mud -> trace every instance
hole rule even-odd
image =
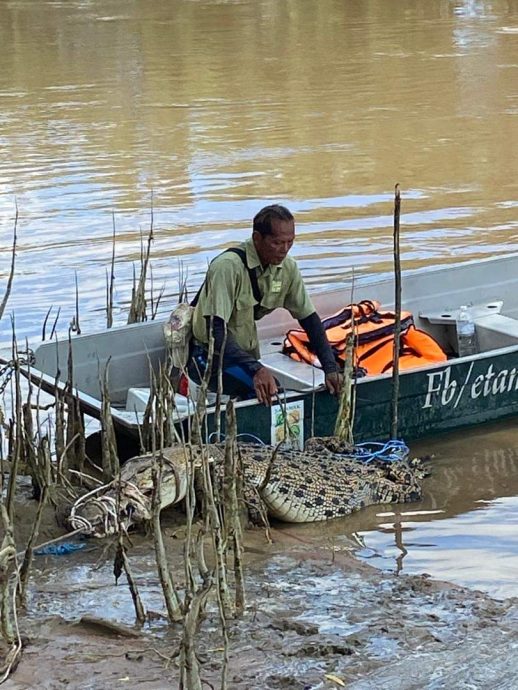
[[[516,688],[518,673],[518,599],[496,600],[484,594],[423,576],[385,574],[354,558],[352,542],[327,540],[325,524],[319,538],[309,538],[293,528],[273,528],[271,544],[260,530],[246,533],[246,569],[247,607],[243,618],[228,622],[229,648],[227,687],[233,689],[312,690],[345,687],[356,690],[387,688],[400,690],[451,688]],[[156,690],[178,688],[177,656],[181,629],[167,625],[149,537],[143,534],[133,536],[131,563],[143,600],[153,619],[142,628],[136,627],[129,592],[122,580],[115,586],[110,552],[101,541],[90,541],[84,550],[65,556],[43,556],[35,560],[26,615],[20,615],[20,628],[25,645],[21,662],[12,677],[2,686],[8,690],[61,690],[113,690],[117,689]],[[220,688],[223,658],[220,625],[216,608],[211,603],[198,637],[205,687]],[[165,537],[176,580],[181,585],[182,515],[173,511],[166,515]],[[39,542],[58,532],[50,511]],[[24,525],[30,524],[31,503],[26,494]]]

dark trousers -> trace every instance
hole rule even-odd
[[[253,378],[245,369],[238,365],[227,361],[223,357],[222,376],[222,393],[234,397],[238,397],[242,399],[247,399],[255,397],[255,391],[253,382]],[[189,378],[199,385],[204,378],[207,367],[207,349],[199,344],[193,344],[191,347],[191,352],[187,369]],[[210,378],[208,385],[209,390],[216,393],[218,389],[218,371],[220,364],[220,359],[218,355],[213,356]]]

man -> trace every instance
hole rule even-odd
[[[308,295],[295,260],[287,255],[295,239],[294,219],[290,211],[281,205],[271,205],[262,209],[254,218],[252,237],[234,250],[229,250],[216,257],[209,266],[205,281],[195,300],[196,305],[193,316],[193,341],[188,369],[189,377],[199,384],[207,368],[208,345],[211,333],[214,340],[214,349],[209,388],[216,392],[218,384],[218,368],[222,370],[223,393],[246,398],[255,395],[261,403],[270,406],[278,390],[278,383],[272,374],[260,361],[259,345],[255,321],[279,307],[285,307],[306,332],[318,356],[325,374],[326,386],[330,393],[338,395],[341,384],[341,376],[321,322]]]

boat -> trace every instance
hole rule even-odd
[[[404,271],[402,275],[402,306],[413,314],[416,327],[430,333],[448,355],[447,361],[400,372],[399,385],[397,437],[405,442],[508,417],[518,413],[518,254],[442,266]],[[53,392],[56,378],[64,388],[70,347],[73,361],[73,386],[83,413],[99,418],[101,411],[101,373],[109,362],[108,380],[112,417],[117,432],[137,437],[150,387],[150,365],[155,371],[167,356],[163,331],[164,319],[108,329],[99,333],[72,337],[70,341],[44,342],[37,347],[29,375],[46,390]],[[238,401],[235,405],[238,433],[253,437],[264,443],[274,444],[285,438],[288,419],[291,443],[301,445],[308,437],[333,435],[339,402],[325,390],[323,373],[320,369],[291,359],[281,352],[286,331],[299,326],[285,310],[277,310],[258,322],[263,363],[271,369],[283,387],[282,399],[269,408],[254,400]],[[355,385],[354,441],[383,441],[391,438],[392,373],[357,378]],[[394,309],[394,276],[389,276],[354,277],[354,284],[312,293],[314,304],[321,317],[335,313],[349,303],[365,299],[378,301],[387,309]],[[475,325],[478,351],[468,356],[458,356],[456,318],[461,305],[469,305]],[[225,433],[224,409],[220,410],[220,424],[216,424],[217,409],[209,404],[207,414],[209,432],[216,428]],[[174,423],[180,423],[192,413],[194,407],[183,400],[179,401]]]

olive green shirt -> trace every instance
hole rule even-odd
[[[207,322],[205,317],[216,316],[224,320],[237,345],[256,359],[260,357],[258,336],[254,316],[255,300],[248,272],[240,257],[233,252],[225,252],[214,259],[209,266],[204,286],[200,294],[193,316],[193,333],[196,340],[202,343],[208,343]],[[263,269],[252,240],[250,239],[238,246],[246,251],[246,258],[249,268],[256,269],[259,288],[262,295],[259,319],[279,307],[286,308],[295,319],[301,320],[313,313],[315,309],[305,287],[296,261],[288,255],[280,265],[270,265]]]

